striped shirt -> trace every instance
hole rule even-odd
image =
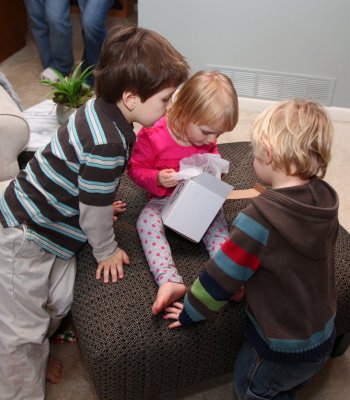
[[[3,227],[16,226],[23,224],[27,225],[27,239],[33,240],[44,249],[64,259],[70,259],[88,239],[79,224],[79,203],[94,206],[109,206],[115,201],[117,187],[130,155],[131,150],[136,137],[132,127],[117,107],[100,98],[90,100],[73,114],[66,125],[59,128],[49,144],[37,151],[33,158],[10,184],[0,200],[0,219]]]

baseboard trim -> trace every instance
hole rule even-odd
[[[275,104],[277,102],[273,101],[265,100],[239,97],[239,104],[241,109],[256,111],[260,112],[271,105]],[[332,120],[339,121],[350,122],[350,108],[330,107],[325,107],[329,114]]]

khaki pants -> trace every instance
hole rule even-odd
[[[0,224],[0,297],[1,301],[0,314],[0,391],[2,400],[40,400],[45,398],[45,381],[49,347],[48,336],[54,332],[62,319],[68,312],[72,302],[76,266],[75,257],[68,261],[63,260],[47,252],[32,241],[26,239],[26,227],[14,228],[3,228]]]

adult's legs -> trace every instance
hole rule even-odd
[[[69,0],[25,0],[25,3],[30,21],[31,30],[39,51],[41,61],[44,68],[54,68],[65,75],[69,73],[73,64],[72,37],[72,31]]]
[[[52,62],[51,48],[49,40],[49,28],[48,23],[46,19],[45,6],[45,0],[24,0],[24,1],[29,19],[32,34],[37,45],[41,62],[44,68],[46,68],[50,66]]]
[[[49,66],[56,69],[64,75],[68,75],[70,72],[74,62],[72,46],[72,27],[70,11],[70,5],[69,0],[46,0],[46,16],[49,26],[50,38],[49,36],[52,58],[52,64]]]
[[[13,228],[4,228],[0,227],[0,287],[2,306],[0,312],[0,391],[2,400],[16,399],[37,400],[43,400],[45,396],[45,387],[46,371],[49,352],[49,344],[47,335],[53,316],[57,325],[58,316],[63,316],[69,308],[71,302],[75,271],[71,266],[71,262],[66,262],[45,251],[33,242],[25,239],[25,227],[21,229]],[[58,301],[58,292],[65,293],[63,301]]]
[[[84,50],[82,58],[83,61],[82,70],[92,65],[96,65],[101,51],[102,45],[106,35],[106,30],[105,26],[107,15],[114,2],[113,0],[78,0],[81,15],[82,31],[84,42]],[[90,84],[94,83],[91,75],[88,80]]]

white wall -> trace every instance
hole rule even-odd
[[[330,105],[340,107],[350,107],[350,0],[138,0],[138,25],[155,30],[164,36],[180,51],[186,56],[190,63],[193,71],[204,69],[210,64],[239,68],[245,68],[330,78],[337,78],[333,99]]]

